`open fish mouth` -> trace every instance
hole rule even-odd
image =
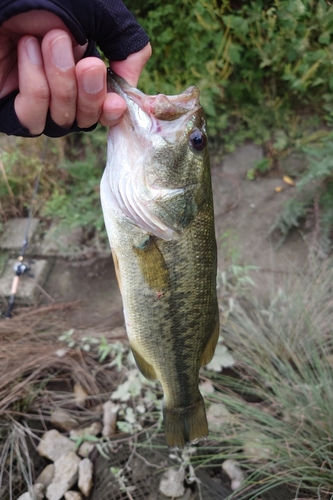
[[[201,107],[199,100],[199,89],[193,85],[180,94],[171,96],[162,94],[151,96],[146,95],[136,88],[132,87],[121,78],[108,70],[108,91],[117,93],[126,100],[128,107],[128,112],[133,123],[137,124],[140,129],[149,134],[157,134],[172,142],[172,138],[175,134],[176,130],[182,131],[190,116],[197,112]],[[175,124],[169,123],[177,121]]]

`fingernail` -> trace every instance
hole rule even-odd
[[[37,40],[33,38],[29,38],[25,43],[26,51],[29,59],[32,64],[37,65],[42,65],[43,62],[41,52],[40,46]]]
[[[105,82],[105,72],[101,69],[94,68],[87,71],[82,75],[82,81],[83,89],[88,93],[94,94],[97,93],[103,89]]]
[[[62,35],[57,38],[52,42],[51,47],[51,51],[54,64],[60,69],[63,70],[69,69],[75,65],[72,49],[72,45],[68,37]]]

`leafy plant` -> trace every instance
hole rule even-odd
[[[236,130],[242,140],[249,136],[261,141],[268,140],[273,126],[283,130],[292,118],[292,113],[305,103],[330,121],[333,110],[331,59],[333,26],[333,6],[323,0],[279,0],[247,2],[192,0],[177,0],[170,5],[160,0],[151,0],[144,3],[134,0],[129,0],[129,7],[136,15],[151,37],[154,52],[140,83],[146,92],[176,93],[195,83],[201,90],[201,99],[207,114],[211,134],[218,134],[230,142]]]
[[[57,167],[62,173],[62,177],[43,207],[42,215],[60,220],[64,224],[70,227],[83,227],[87,237],[96,231],[105,239],[104,223],[100,204],[99,185],[105,164],[106,146],[106,131],[100,128],[93,134],[67,138],[68,155]]]
[[[332,141],[333,135],[329,134],[315,145],[306,145],[299,150],[307,157],[309,165],[298,182],[296,195],[286,203],[274,226],[271,231],[278,229],[281,234],[279,244],[282,242],[292,227],[298,227],[302,219],[307,219],[306,229],[311,230],[315,244],[314,246],[321,256],[327,255],[331,252],[333,234],[332,230],[333,226],[333,147]]]

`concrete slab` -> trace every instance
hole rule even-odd
[[[28,218],[16,218],[8,220],[5,224],[4,232],[0,240],[0,249],[9,251],[12,253],[19,253],[22,248],[24,239],[26,234],[28,222]],[[28,254],[33,250],[33,242],[34,238],[39,222],[39,218],[32,218],[30,222],[29,233],[28,237],[29,241]]]
[[[21,275],[15,297],[15,302],[24,305],[30,305],[34,304],[40,293],[40,287],[43,287],[52,266],[52,260],[40,259],[31,263],[31,273],[34,277],[31,277],[26,274]],[[0,296],[8,298],[10,296],[12,287],[13,279],[15,276],[14,267],[18,261],[14,259],[9,259],[4,272],[0,279]]]
[[[1,276],[6,268],[8,259],[8,253],[4,251],[0,250],[0,276]]]
[[[41,245],[39,245],[37,249],[38,255],[46,256],[65,257],[79,257],[82,252],[83,228],[79,227],[73,229],[69,229],[58,223],[54,222],[49,229],[46,234]]]

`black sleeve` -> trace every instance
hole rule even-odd
[[[84,45],[88,39],[89,43],[85,56],[97,54],[94,43],[95,41],[109,60],[124,60],[131,54],[140,50],[146,46],[149,40],[146,34],[142,28],[120,0],[0,0],[0,25],[15,15],[35,9],[50,11],[62,19],[79,44]],[[14,110],[14,99],[18,92],[16,91],[0,100],[0,131],[10,135],[16,135],[31,137],[29,131],[19,123]],[[49,115],[43,134],[53,137],[60,137],[70,132],[82,130],[92,130],[95,126],[86,129],[79,129],[75,122],[70,130],[64,129],[53,122]]]

